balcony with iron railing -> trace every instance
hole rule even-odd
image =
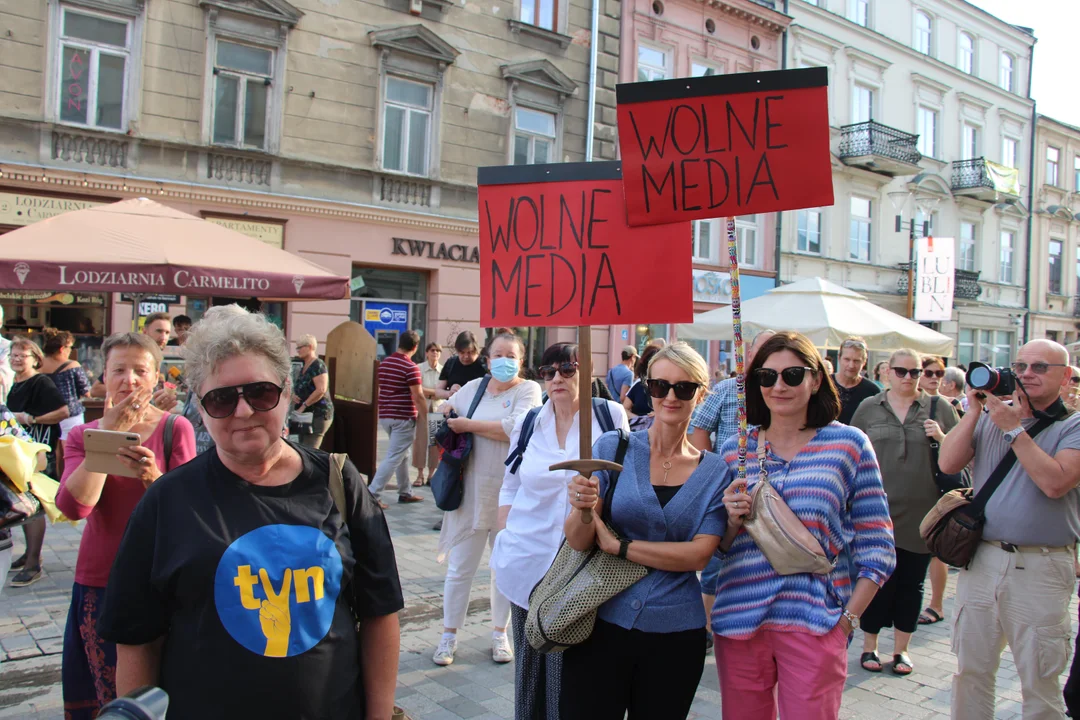
[[[1005,201],[1016,201],[1019,196],[996,185],[993,177],[988,168],[986,159],[981,157],[952,162],[952,169],[951,188],[954,195],[968,197],[986,202],[995,203]]]
[[[954,300],[977,300],[982,293],[982,288],[979,283],[981,272],[954,269]],[[897,284],[898,294],[907,294],[908,280],[907,271],[910,264],[901,262],[898,266],[902,272]]]
[[[922,156],[917,148],[918,136],[898,130],[874,121],[868,121],[842,127],[839,157],[846,165],[859,167],[889,176],[907,175],[919,173]]]

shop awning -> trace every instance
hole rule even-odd
[[[749,338],[764,329],[797,331],[807,336],[819,348],[838,348],[847,336],[860,336],[866,340],[871,351],[890,351],[907,347],[921,352],[947,357],[953,354],[954,339],[873,304],[865,296],[819,278],[811,278],[769,290],[762,296],[742,303],[742,322],[744,336]],[[732,340],[732,312],[729,306],[697,315],[693,324],[678,324],[676,334],[679,339]]]
[[[249,298],[278,301],[347,299],[349,280],[303,258],[226,228],[142,197],[65,213],[0,235],[0,289],[98,292],[161,293]]]

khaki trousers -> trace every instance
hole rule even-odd
[[[954,675],[952,690],[952,719],[957,720],[986,720],[995,716],[995,682],[1002,652],[1007,644],[1011,651],[1021,683],[1023,720],[1058,720],[1066,717],[1059,676],[1068,666],[1072,645],[1069,606],[1076,581],[1072,554],[1068,551],[1012,553],[985,543],[979,546],[970,569],[961,571],[958,582],[957,605],[952,634],[952,648],[958,659],[958,672]]]

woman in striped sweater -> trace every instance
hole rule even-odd
[[[751,458],[747,490],[733,482],[737,465],[737,438],[730,439],[720,451],[729,469],[724,501],[729,517],[712,620],[724,717],[745,720],[775,720],[778,708],[784,720],[834,720],[838,717],[847,669],[847,642],[862,613],[896,566],[892,525],[875,453],[865,433],[836,422],[840,407],[837,391],[812,343],[800,334],[782,331],[761,347],[748,371],[747,408],[749,424],[759,426],[749,434],[747,458]],[[766,443],[766,468],[771,483],[836,564],[830,575],[799,574],[779,576],[742,526],[759,473],[756,462],[758,442]]]

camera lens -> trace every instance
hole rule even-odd
[[[986,389],[992,385],[994,381],[994,374],[990,368],[985,366],[971,368],[969,375],[969,382],[974,389]]]

